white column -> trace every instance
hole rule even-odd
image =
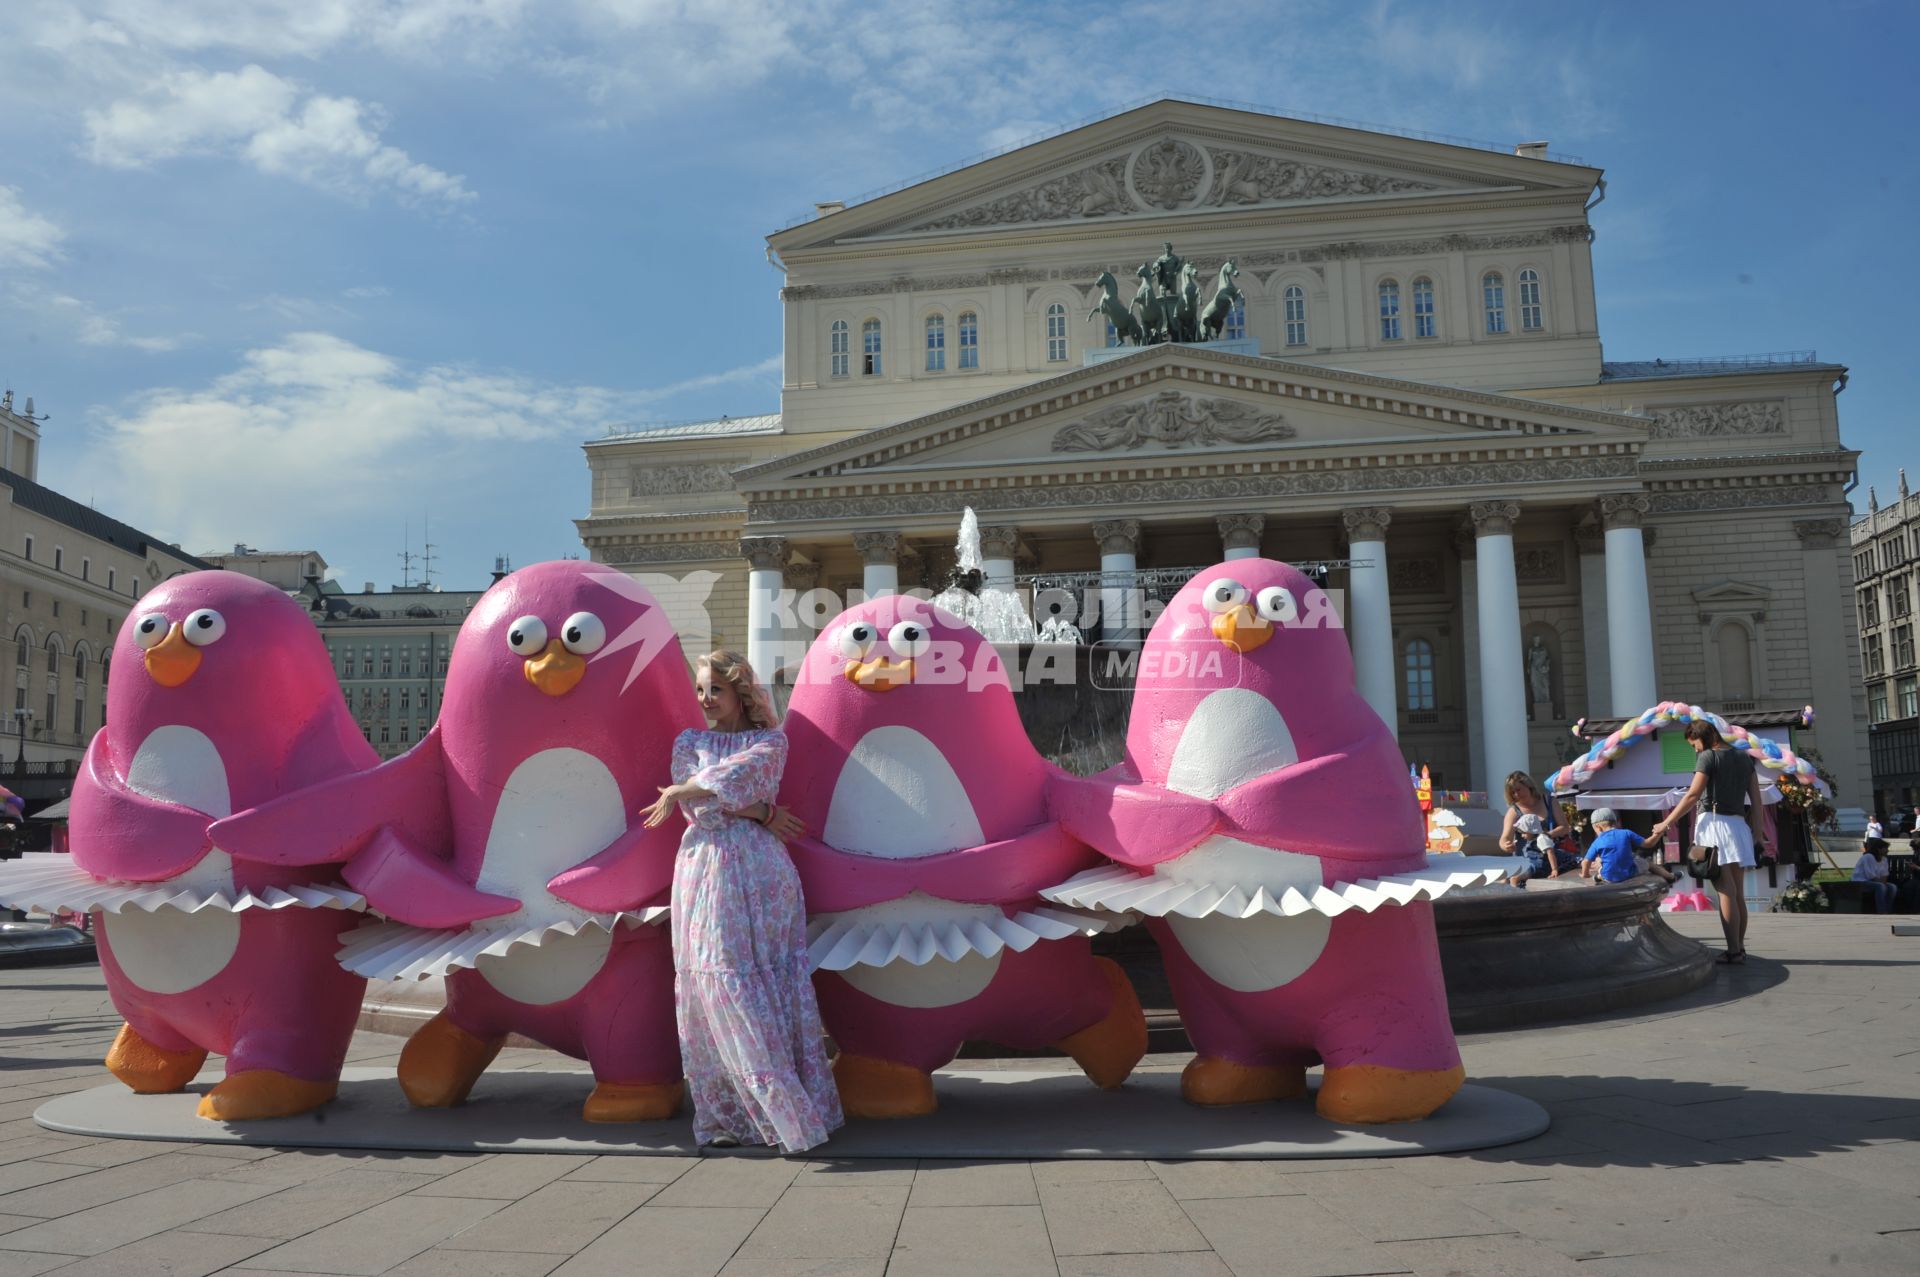
[[[882,531],[854,533],[853,540],[863,559],[863,590],[869,599],[898,592],[899,573],[897,564],[900,540],[899,533]]]
[[[1349,543],[1350,636],[1359,693],[1397,737],[1398,710],[1385,532],[1391,520],[1391,511],[1384,507],[1365,507],[1345,510],[1343,520]]]
[[[1527,712],[1525,703],[1521,630],[1512,527],[1520,512],[1517,502],[1476,502],[1469,508],[1476,535],[1478,643],[1482,723],[1485,754],[1485,784],[1491,795],[1513,771],[1530,772]]]
[[[1603,495],[1600,502],[1604,533],[1611,714],[1618,717],[1636,715],[1659,702],[1651,624],[1651,613],[1641,521],[1649,506],[1646,496],[1636,494]]]
[[[1480,691],[1477,562],[1475,558],[1475,542],[1470,523],[1457,530],[1454,540],[1459,557],[1461,602],[1463,701],[1465,709],[1469,789],[1487,791],[1490,787],[1484,774],[1485,760]]]
[[[996,526],[980,528],[982,583],[983,589],[1011,592],[1015,586],[1015,563],[1018,547],[1019,533],[1016,527]]]
[[[1579,551],[1579,572],[1586,696],[1582,716],[1599,717],[1611,712],[1612,696],[1609,655],[1604,538],[1600,524],[1596,522],[1578,524],[1573,531]]]
[[[1126,642],[1138,639],[1141,614],[1139,589],[1132,581],[1137,569],[1137,555],[1142,527],[1136,518],[1094,522],[1092,531],[1101,548],[1100,564],[1103,580],[1100,598],[1102,640],[1108,642]]]
[[[741,550],[749,565],[748,596],[748,661],[762,682],[769,682],[775,677],[781,638],[778,606],[784,585],[783,571],[788,552],[787,538],[776,536],[742,537]],[[702,653],[686,653],[690,657],[699,657]]]
[[[1265,516],[1257,513],[1237,513],[1217,516],[1216,520],[1223,544],[1223,559],[1229,561],[1242,558],[1259,557],[1261,552],[1261,538],[1264,528]]]

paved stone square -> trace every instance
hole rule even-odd
[[[216,1272],[475,1277],[1056,1274],[1062,1277],[1252,1277],[1256,1274],[1625,1274],[1916,1273],[1920,1263],[1920,937],[1894,937],[1885,918],[1756,916],[1747,966],[1719,969],[1703,991],[1644,1013],[1463,1039],[1470,1077],[1534,1097],[1554,1114],[1548,1135],[1500,1150],[1418,1159],[1278,1162],[859,1162],[811,1159],[345,1153],[74,1138],[43,1130],[30,1117],[45,1097],[102,1084],[101,1056],[118,1025],[95,967],[4,972],[0,1009],[0,1277],[47,1273],[195,1277]],[[400,1041],[366,1033],[355,1040],[354,1063],[392,1063]],[[1714,919],[1681,914],[1675,926],[1717,947]],[[550,1055],[507,1051],[496,1068],[552,1064]],[[1185,1058],[1166,1055],[1146,1067],[1178,1070]]]

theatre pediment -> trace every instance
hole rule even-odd
[[[1164,100],[969,166],[781,232],[772,241],[783,252],[815,244],[904,235],[953,233],[1041,224],[1068,224],[1372,198],[1433,197],[1476,191],[1591,187],[1595,173],[1585,167],[1191,103]]]
[[[1362,457],[1384,461],[1466,451],[1482,457],[1554,443],[1626,444],[1633,453],[1646,441],[1650,423],[1637,417],[1278,361],[1209,352],[1205,348],[1163,346],[1021,388],[735,472],[741,491],[895,478],[970,468],[1013,471],[1159,468],[1283,455],[1298,457]]]

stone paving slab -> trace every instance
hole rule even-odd
[[[1266,1161],[847,1158],[833,1145],[805,1158],[316,1150],[193,1141],[171,1145],[52,1134],[16,1111],[103,1084],[97,1061],[118,1027],[94,970],[14,972],[1,987],[0,1114],[0,1186],[0,1277],[46,1273],[210,1277],[211,1273],[418,1277],[904,1277],[1054,1273],[1061,1277],[1265,1277],[1269,1274],[1604,1274],[1915,1273],[1920,1225],[1920,940],[1893,937],[1872,917],[1755,917],[1747,967],[1717,970],[1711,986],[1649,1012],[1463,1038],[1470,1077],[1541,1103],[1555,1118],[1547,1133],[1506,1147],[1432,1157]],[[486,1080],[555,1068],[545,1052],[506,1051]],[[363,1034],[352,1057],[390,1071],[396,1042]],[[969,1061],[982,1073],[1069,1072],[1065,1062]],[[1150,1057],[1142,1084],[1170,1085],[1184,1058]],[[1714,919],[1682,914],[1675,926],[1717,945]],[[555,1113],[578,1113],[572,1090],[552,1101]]]

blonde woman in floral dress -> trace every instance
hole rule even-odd
[[[742,656],[719,650],[696,662],[696,691],[712,727],[681,732],[673,748],[672,783],[643,814],[649,826],[658,825],[678,803],[689,820],[676,863],[671,900],[679,1036],[698,1142],[705,1145],[767,1144],[789,1154],[819,1145],[844,1121],[824,1047],[824,1034],[808,968],[805,914],[798,876],[780,841],[803,831],[793,814],[773,804],[788,750],[769,697]]]

